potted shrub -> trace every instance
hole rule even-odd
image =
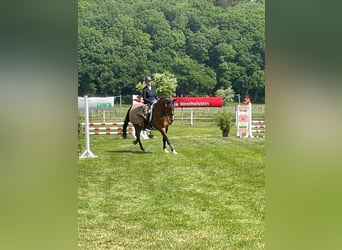
[[[220,129],[222,132],[223,137],[228,137],[230,134],[230,130],[233,123],[232,120],[231,114],[227,112],[222,112],[215,115],[214,115],[213,119],[215,123]]]

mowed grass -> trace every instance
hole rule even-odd
[[[79,226],[79,249],[265,249],[265,243],[265,152],[264,147],[265,139],[259,138],[252,139],[231,137],[223,138],[217,127],[209,126],[195,127],[175,125],[171,126],[168,134],[178,154],[165,154],[162,150],[162,141],[160,133],[154,130],[154,138],[142,141],[148,153],[140,152],[139,145],[132,145],[132,139],[122,139],[118,136],[91,136],[91,151],[99,158],[79,160],[79,186],[78,190],[79,204],[78,214]]]

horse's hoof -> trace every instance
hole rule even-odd
[[[171,152],[174,154],[179,154],[174,150]]]
[[[169,153],[168,149],[164,149],[165,154],[166,153]]]
[[[137,141],[133,141],[133,144],[136,145],[137,143]]]

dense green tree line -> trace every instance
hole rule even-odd
[[[176,77],[177,81],[176,95],[197,96],[214,95],[218,89],[231,89],[242,97],[250,96],[253,102],[263,102],[265,94],[264,74],[265,64],[265,6],[263,1],[226,0],[88,0],[78,0],[79,14],[79,31],[78,66],[79,70],[78,85],[79,95],[102,96],[140,94],[136,87],[137,83],[141,82],[144,76],[159,73],[169,72]]]

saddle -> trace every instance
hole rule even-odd
[[[145,104],[141,104],[137,107],[139,111],[137,112],[137,116],[143,118],[144,120],[144,129],[147,129],[145,128],[152,130],[153,128],[152,124],[153,108],[156,101],[151,104],[152,105]]]
[[[145,104],[143,110],[144,110],[144,114],[143,117],[145,118],[144,123],[144,129],[146,129],[153,130],[152,119],[153,114],[153,110],[154,104],[157,102],[153,102],[150,106],[147,104]]]
[[[144,104],[143,108],[143,112],[142,116],[149,122],[153,121],[152,120],[153,109],[154,105],[157,102],[153,102],[151,105],[145,104]]]

